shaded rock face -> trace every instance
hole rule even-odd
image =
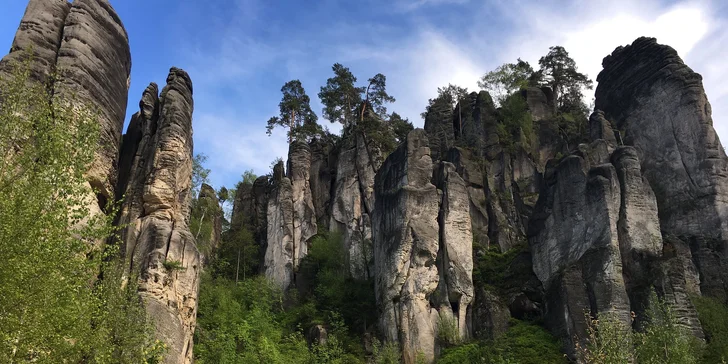
[[[702,86],[702,78],[683,63],[673,48],[657,44],[654,38],[640,38],[630,45],[618,48],[603,61],[604,70],[599,74],[596,95],[596,106],[622,135],[623,142],[636,148],[644,175],[655,192],[661,226],[665,234],[672,235],[689,244],[701,278],[700,285],[703,293],[726,301],[728,282],[725,253],[728,233],[728,160],[712,125],[711,109]]]
[[[433,160],[440,160],[444,158],[449,149],[455,146],[455,132],[453,128],[453,106],[448,102],[438,98],[433,105],[431,105],[429,110],[425,116],[424,125],[424,129],[427,133],[430,145]]]
[[[461,178],[453,164],[444,161],[433,167],[425,131],[417,129],[409,133],[406,142],[388,157],[377,174],[375,182],[375,207],[373,211],[372,227],[374,243],[374,273],[376,298],[380,313],[380,326],[386,339],[400,343],[403,350],[405,363],[414,363],[418,354],[423,355],[430,363],[439,351],[439,344],[436,340],[437,326],[448,320],[454,320],[461,337],[466,338],[471,335],[471,304],[474,300],[472,242],[471,205],[467,183]]]
[[[202,265],[207,266],[222,239],[222,229],[223,211],[219,204],[217,194],[213,187],[203,182],[198,197],[198,201],[204,210],[200,218],[205,221],[210,220],[212,229],[209,232],[209,236],[202,236],[206,234],[203,232],[201,223],[198,231],[191,231],[194,235],[200,251],[201,251]],[[204,241],[204,248],[202,245]]]
[[[157,85],[151,84],[144,92],[138,113],[134,115],[127,134],[124,138],[120,163],[123,177],[117,188],[126,195],[119,217],[119,223],[128,225],[122,235],[130,271],[139,273],[139,291],[155,324],[157,337],[169,346],[166,363],[190,363],[192,359],[193,332],[195,327],[200,267],[201,262],[195,239],[188,227],[193,152],[192,133],[193,91],[189,76],[180,69],[172,68],[160,97],[156,97]]]
[[[372,247],[371,216],[375,201],[374,192],[374,180],[375,174],[378,169],[378,153],[369,147],[364,136],[358,133],[344,139],[338,158],[331,205],[331,217],[329,225],[331,231],[341,234],[343,240],[345,255],[349,269],[349,274],[356,279],[366,279],[372,277]]]
[[[331,210],[332,188],[336,173],[337,159],[338,154],[333,146],[319,139],[316,139],[310,144],[311,152],[310,185],[316,216],[317,225],[322,228],[328,229],[330,220]]]
[[[617,224],[619,219],[621,194],[619,180],[614,166],[605,163],[591,168],[583,158],[576,156],[569,156],[560,163],[546,183],[546,190],[542,193],[531,226],[537,226],[537,232],[529,238],[533,259],[533,269],[546,290],[546,323],[552,330],[568,340],[577,337],[584,338],[586,333],[584,310],[590,310],[594,315],[613,311],[625,323],[630,324],[630,307],[623,276]]]
[[[588,146],[580,145],[578,154],[569,156],[556,166],[547,170],[545,185],[529,228],[530,246],[533,257],[533,269],[546,290],[545,321],[553,332],[567,340],[566,351],[572,353],[573,345],[569,340],[585,338],[587,334],[585,313],[596,316],[610,311],[627,324],[631,324],[630,313],[635,311],[638,325],[653,289],[667,299],[681,322],[699,337],[703,337],[696,312],[688,296],[696,293],[695,268],[689,258],[690,254],[681,243],[663,244],[656,198],[648,182],[641,173],[637,150],[632,147],[619,147],[610,155],[608,142],[599,139]]]
[[[478,287],[474,304],[474,317],[479,318],[473,321],[473,331],[475,336],[489,340],[493,340],[505,333],[508,329],[511,316],[509,308],[496,293],[490,291],[483,287]]]
[[[79,103],[98,113],[100,128],[100,141],[95,158],[86,175],[90,186],[98,190],[98,196],[89,199],[94,213],[101,213],[106,203],[113,200],[118,173],[117,166],[122,129],[125,117],[131,66],[131,59],[127,34],[117,14],[106,0],[78,0],[71,3],[61,0],[31,0],[27,7],[9,54],[0,61],[0,73],[7,74],[17,65],[30,57],[30,80],[46,83],[51,74],[57,73],[57,81],[49,86],[57,97],[70,102]]]

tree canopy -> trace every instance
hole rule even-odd
[[[552,88],[557,105],[559,109],[563,109],[573,107],[575,103],[582,102],[583,95],[581,90],[582,88],[593,89],[593,82],[586,75],[579,72],[576,63],[562,46],[551,46],[547,55],[540,58],[539,62],[540,68],[538,78]]]
[[[489,92],[493,98],[498,104],[502,103],[505,98],[514,92],[522,88],[535,84],[534,75],[534,70],[528,62],[524,61],[519,58],[516,63],[506,63],[489,72],[482,76],[478,83],[480,88]]]
[[[310,99],[299,80],[293,80],[286,83],[281,89],[283,96],[279,104],[280,114],[269,119],[267,125],[267,134],[271,135],[273,129],[278,126],[288,128],[288,137],[289,143],[296,139],[301,138],[306,139],[314,136],[322,132],[321,128],[317,123],[318,118],[312,110],[310,106]]]
[[[318,95],[324,107],[321,114],[332,123],[338,122],[346,126],[351,125],[355,120],[359,106],[362,102],[361,95],[365,90],[364,88],[355,86],[357,79],[348,68],[336,62],[332,68],[334,76],[328,79],[326,85],[322,87]]]

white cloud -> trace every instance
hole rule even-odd
[[[195,115],[194,124],[194,133],[196,142],[195,149],[203,151],[209,157],[206,167],[212,170],[211,179],[214,186],[231,185],[238,181],[244,170],[253,169],[257,175],[269,174],[271,161],[279,157],[287,160],[288,148],[285,130],[275,129],[271,136],[266,135],[263,127],[251,128],[244,120],[240,120],[231,110],[209,110]]]
[[[321,111],[315,93],[329,76],[330,64],[339,61],[350,67],[360,80],[379,72],[387,75],[388,89],[398,100],[389,109],[409,118],[418,127],[423,123],[419,115],[439,87],[451,83],[477,90],[476,82],[483,73],[505,62],[511,62],[520,57],[536,66],[539,58],[547,53],[550,45],[564,45],[582,70],[595,80],[601,69],[601,61],[618,46],[628,44],[640,36],[656,37],[659,43],[673,46],[692,68],[704,76],[706,91],[713,106],[715,126],[724,141],[728,141],[728,71],[724,60],[728,58],[728,26],[715,10],[716,3],[705,1],[686,1],[668,6],[658,0],[633,1],[625,0],[565,1],[507,1],[469,2],[455,30],[452,24],[442,25],[418,16],[410,18],[406,32],[395,36],[389,26],[377,25],[359,27],[349,23],[333,23],[324,28],[314,27],[318,35],[305,44],[306,48],[297,48],[294,41],[268,44],[248,36],[240,26],[232,26],[222,34],[213,52],[197,52],[195,57],[200,71],[209,85],[223,84],[249,88],[246,79],[272,64],[280,64],[279,70],[287,75],[274,74],[269,76],[299,78],[304,82],[316,111]],[[207,108],[197,119],[195,137],[203,151],[209,154],[214,179],[227,180],[251,167],[259,174],[267,173],[271,161],[277,156],[286,157],[287,145],[283,131],[276,132],[273,137],[266,136],[260,121],[277,113],[278,94],[270,93],[270,105],[249,104],[241,100],[240,105],[227,105],[223,110]],[[439,4],[462,3],[466,0],[402,0],[394,3],[402,9],[413,10]],[[297,35],[304,39],[308,36],[305,31]],[[332,127],[327,121],[321,120],[322,124]]]

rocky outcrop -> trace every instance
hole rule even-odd
[[[728,263],[724,253],[728,247],[728,160],[712,125],[711,108],[704,91],[701,76],[691,70],[671,47],[658,44],[654,38],[639,38],[630,45],[618,48],[603,61],[604,70],[599,74],[596,95],[596,106],[620,133],[624,143],[635,147],[639,157],[641,170],[655,192],[661,228],[665,234],[671,235],[689,244],[700,275],[701,293],[727,300],[728,274],[725,268]]]
[[[191,193],[192,161],[193,150],[191,121],[193,109],[192,84],[186,72],[176,68],[172,68],[167,79],[167,84],[158,99],[156,93],[157,87],[153,84],[145,90],[140,106],[140,112],[133,117],[125,140],[121,159],[122,173],[126,178],[120,182],[119,190],[124,190],[127,197],[122,206],[119,221],[127,226],[122,235],[130,271],[139,273],[139,292],[155,325],[157,337],[168,345],[166,363],[190,363],[192,359],[193,332],[195,327],[200,267],[200,257],[195,240],[188,226]]]
[[[290,178],[284,176],[284,169],[283,162],[279,162],[274,168],[273,178],[271,190],[267,204],[267,244],[264,257],[264,272],[266,277],[286,290],[293,281],[295,265],[294,216],[293,189]]]
[[[489,235],[489,209],[488,202],[486,198],[487,194],[485,187],[485,170],[486,166],[483,159],[475,157],[471,152],[463,148],[453,148],[448,153],[445,160],[452,163],[456,171],[466,184],[469,200],[469,210],[471,225],[471,233],[474,241],[486,247],[490,244]]]
[[[9,54],[0,61],[0,74],[5,75],[11,74],[14,67],[28,60],[30,61],[29,68],[31,79],[46,84],[50,75],[55,72],[58,53],[62,40],[65,21],[71,8],[71,3],[65,0],[30,0],[12,44]]]
[[[328,230],[331,217],[332,186],[336,175],[336,170],[338,153],[333,145],[326,141],[319,139],[315,139],[310,143],[311,153],[310,185],[313,202],[316,214],[316,221],[319,228],[323,228]]]
[[[436,263],[439,249],[438,222],[439,198],[437,190],[430,182],[432,177],[432,162],[425,132],[419,129],[411,132],[404,143],[388,157],[377,174],[375,185],[376,205],[374,211],[372,225],[374,240],[374,271],[376,299],[380,310],[380,327],[387,341],[400,342],[405,363],[414,363],[419,352],[430,362],[434,359],[436,349],[435,340],[435,325],[438,320],[438,312],[431,306],[429,298],[438,288],[439,275]]]
[[[446,310],[455,319],[461,338],[469,338],[471,330],[470,321],[471,310],[470,305],[473,301],[474,295],[474,289],[472,276],[473,266],[472,225],[470,220],[471,212],[471,200],[466,182],[459,176],[453,164],[446,162],[441,162],[436,171],[434,178],[442,196],[438,218],[439,240],[437,267],[440,276],[437,294],[433,299],[440,311]]]
[[[613,311],[625,324],[630,322],[630,307],[623,276],[618,230],[621,194],[619,181],[615,168],[610,164],[591,166],[581,156],[568,156],[552,171],[547,171],[546,187],[540,198],[531,226],[537,230],[530,237],[530,245],[533,256],[533,270],[547,291],[546,314],[547,325],[556,333],[568,340],[575,337],[584,338],[586,333],[585,309],[595,315]]]
[[[207,267],[222,240],[222,231],[223,211],[219,204],[217,194],[213,187],[203,182],[197,200],[197,208],[201,210],[199,216],[200,221],[197,225],[197,230],[191,232],[193,233],[202,257],[202,265]],[[205,227],[209,225],[209,230]]]
[[[368,146],[365,137],[358,133],[345,137],[338,158],[333,193],[331,203],[331,211],[330,230],[341,235],[343,240],[345,256],[350,275],[357,279],[366,279],[372,277],[372,247],[371,214],[375,204],[374,189],[374,180],[375,174],[378,169],[378,153]]]
[[[455,146],[455,132],[453,128],[453,107],[449,100],[441,98],[436,98],[433,104],[429,107],[424,119],[424,129],[427,133],[430,145],[432,156],[434,160],[439,160],[443,159],[448,151]]]
[[[27,59],[31,79],[43,83],[49,81],[49,76],[55,74],[55,83],[48,86],[59,100],[80,104],[98,114],[100,129],[100,139],[95,158],[86,174],[89,186],[96,191],[96,196],[88,198],[92,213],[101,213],[106,207],[106,203],[113,200],[118,173],[117,169],[120,141],[126,111],[131,63],[128,36],[117,14],[106,0],[78,0],[71,3],[61,0],[38,1],[32,0],[27,7],[9,54],[0,61],[0,74],[10,74],[15,66],[22,66]]]
[[[290,144],[288,162],[288,178],[290,179],[292,187],[293,213],[293,230],[294,268],[298,266],[301,260],[307,255],[309,239],[317,234],[317,228],[316,211],[313,202],[313,196],[311,190],[310,182],[311,158],[312,160],[311,150],[306,143],[296,141]]]
[[[75,0],[67,17],[63,33],[63,40],[59,48],[56,67],[61,77],[55,88],[56,94],[62,97],[80,100],[93,110],[97,111],[100,124],[100,138],[95,160],[86,175],[92,187],[98,191],[99,198],[107,201],[112,199],[117,176],[117,160],[119,153],[120,140],[126,112],[131,64],[131,58],[127,34],[117,14],[106,0]]]

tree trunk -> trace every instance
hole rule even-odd
[[[235,282],[237,285],[238,281],[239,274],[240,258],[240,249],[238,249],[237,261],[236,268],[236,275]]]
[[[292,110],[292,114],[289,123],[289,145],[292,143],[293,139],[293,135],[295,124],[295,110]]]

